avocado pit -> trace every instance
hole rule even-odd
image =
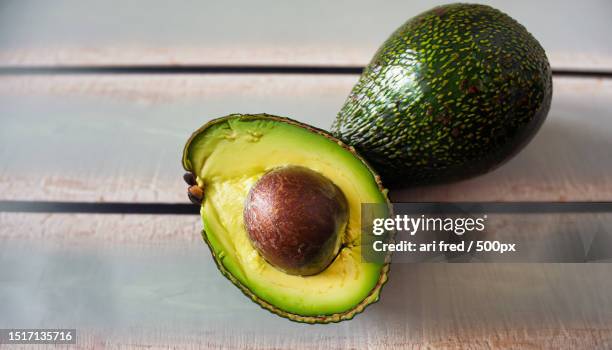
[[[261,177],[251,189],[246,199],[243,215],[245,226],[252,244],[268,263],[289,274],[306,276],[316,274],[324,270],[338,254],[342,240],[342,236],[348,221],[348,208],[347,201],[342,191],[327,178],[319,173],[305,167],[297,166],[286,166],[270,171]]]

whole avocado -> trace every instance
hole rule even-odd
[[[509,159],[526,145],[541,126],[549,110],[552,96],[552,80],[550,66],[543,48],[523,26],[507,15],[489,6],[470,4],[452,4],[434,8],[411,19],[394,32],[377,52],[361,76],[338,115],[332,127],[335,136],[354,146],[379,172],[385,182],[401,186],[444,182],[466,178],[492,170]]]

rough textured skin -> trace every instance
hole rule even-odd
[[[533,36],[520,24],[504,13],[485,5],[455,4],[434,8],[415,17],[396,30],[377,52],[349,96],[332,127],[334,135],[354,146],[380,173],[385,182],[403,186],[450,181],[483,173],[500,165],[525,146],[542,124],[550,107],[552,92],[551,70],[545,52]]]
[[[305,276],[319,273],[331,263],[339,251],[342,236],[348,220],[348,205],[342,191],[328,179],[315,171],[299,166],[288,166],[273,170],[264,175],[251,189],[247,197],[244,210],[244,222],[251,241],[255,247],[268,262],[286,273]]]

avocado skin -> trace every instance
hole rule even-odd
[[[412,18],[393,33],[377,52],[353,89],[332,126],[332,133],[358,150],[380,173],[385,183],[401,187],[413,185],[439,183],[462,179],[488,172],[508,160],[525,146],[539,129],[549,111],[552,95],[552,83],[551,70],[545,52],[537,41],[523,26],[507,15],[489,6],[469,4],[454,4],[437,7]]]
[[[390,255],[385,255],[383,265],[375,286],[361,302],[345,312],[330,314],[324,314],[312,316],[293,313],[287,311],[259,297],[246,285],[240,282],[222,263],[223,257],[216,254],[206,231],[202,230],[201,235],[208,248],[219,271],[246,296],[261,307],[279,316],[298,323],[321,324],[336,323],[352,319],[358,314],[364,311],[366,307],[379,301],[381,291],[387,281],[390,268]],[[266,114],[241,114],[237,113],[211,120],[193,133],[184,146],[182,160],[183,167],[190,175],[196,171],[189,159],[192,144],[203,134],[216,125],[234,119],[246,121],[255,121],[264,120],[290,124],[304,129],[310,132],[321,136],[337,144],[364,164],[367,169],[372,175],[378,189],[384,198],[390,214],[392,213],[392,207],[387,195],[388,191],[383,185],[380,177],[366,161],[355,151],[354,147],[347,145],[326,131],[289,118]]]

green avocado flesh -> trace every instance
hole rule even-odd
[[[380,263],[362,262],[361,247],[360,209],[362,203],[380,203],[388,205],[386,194],[377,177],[354,151],[325,132],[289,119],[260,114],[262,115],[232,115],[211,121],[193,134],[184,149],[183,162],[185,169],[193,173],[204,193],[201,210],[204,228],[203,236],[208,245],[221,272],[253,300],[270,311],[296,321],[315,323],[335,322],[350,318],[378,299],[381,288],[387,277],[388,262]],[[348,206],[348,221],[342,237],[342,245],[338,254],[328,267],[316,275],[304,276],[287,274],[268,263],[253,246],[246,231],[242,213],[250,190],[263,175],[272,170],[292,165],[310,168],[330,180],[344,193]]]
[[[387,184],[409,185],[450,181],[484,173],[502,164],[526,145],[542,124],[550,107],[552,92],[551,70],[545,52],[534,37],[520,24],[504,13],[485,5],[455,4],[435,8],[411,19],[395,31],[377,52],[349,96],[332,127],[333,134],[354,147],[374,166]]]

